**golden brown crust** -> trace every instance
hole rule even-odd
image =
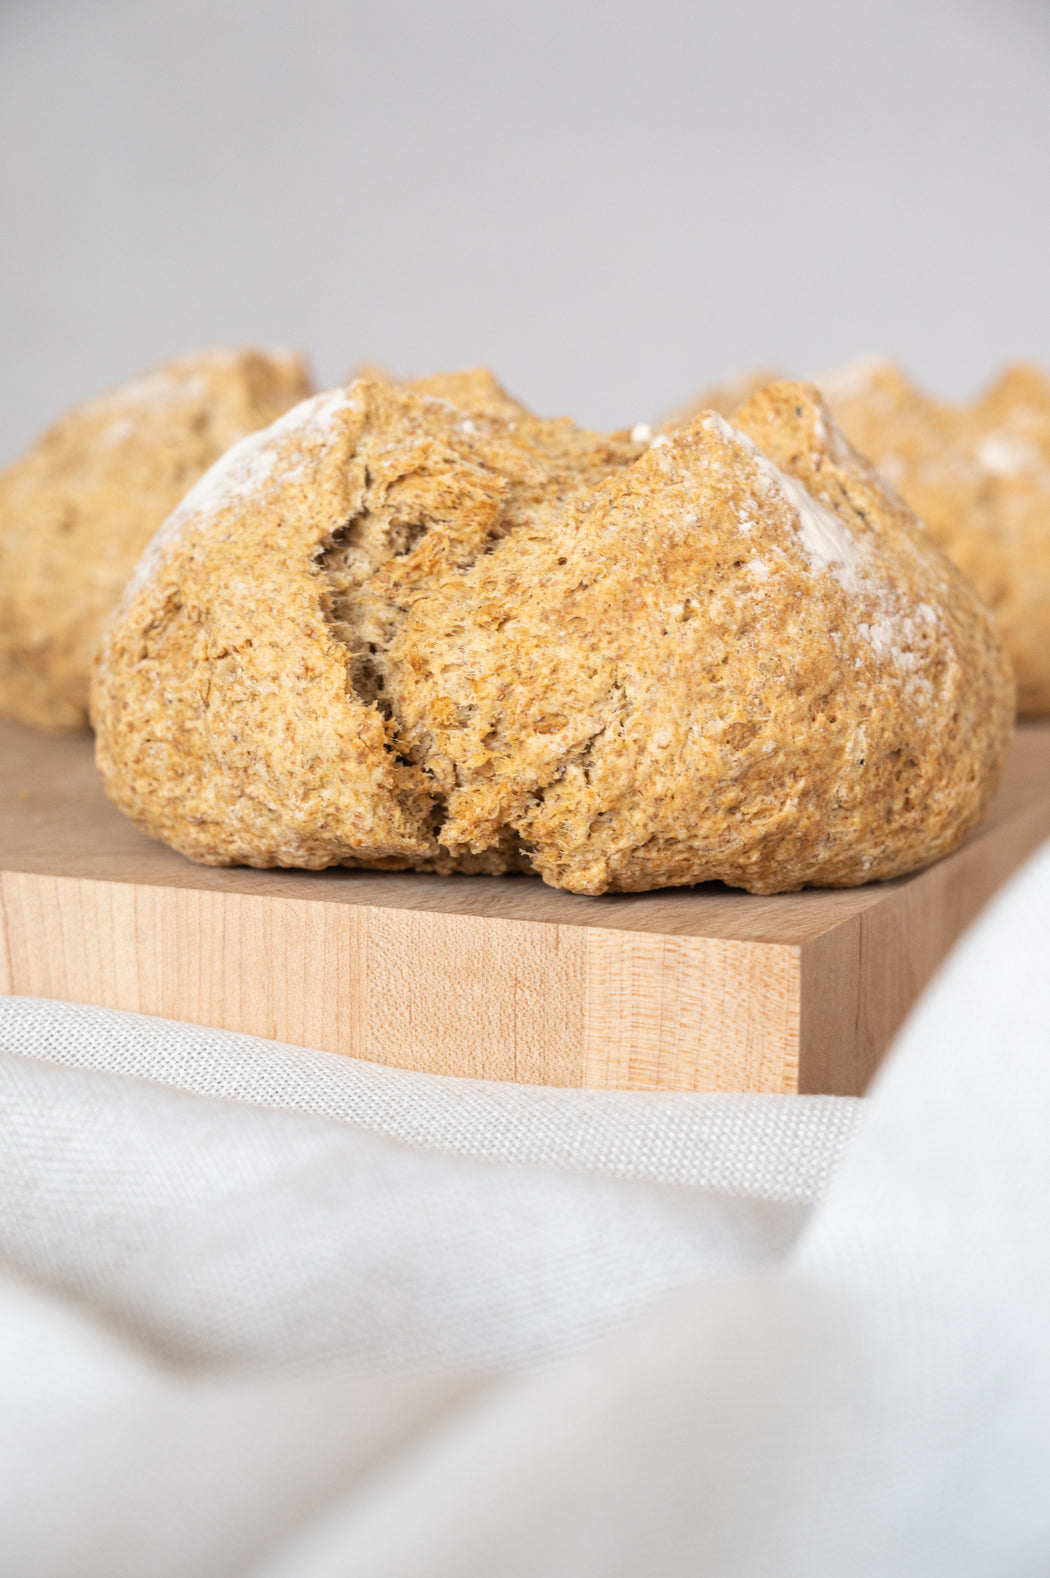
[[[502,387],[488,368],[482,367],[439,373],[413,379],[398,378],[382,365],[367,361],[357,365],[348,382],[377,382],[407,388],[421,394],[444,400],[465,412],[468,416],[479,415],[513,421],[520,418],[530,419],[533,414]]]
[[[711,414],[665,441],[542,532],[509,539],[461,578],[442,577],[412,608],[385,661],[408,747],[440,781],[449,805],[441,840],[451,848],[481,848],[502,824],[519,832],[546,881],[583,893],[641,889],[717,878],[759,892],[856,883],[913,869],[954,847],[983,812],[996,783],[1012,720],[1011,682],[1004,654],[971,590],[836,433],[812,388],[774,384],[738,414],[738,432]],[[779,472],[746,435],[778,451]]]
[[[442,373],[412,380],[408,386],[419,393],[443,399],[472,415],[479,415],[512,421],[533,418],[529,410],[506,392],[487,368],[475,368],[451,373]]]
[[[892,363],[875,360],[830,376],[823,384],[836,419],[857,448],[869,456],[928,527],[932,536],[971,579],[1001,627],[1016,671],[1019,711],[1031,715],[1050,715],[1050,383],[1037,369],[1023,364],[1007,369],[985,395],[971,406],[954,406],[927,398]]]
[[[615,468],[629,464],[643,448],[621,437],[583,433],[566,421],[499,421],[389,383],[363,381],[317,398],[231,452],[184,502],[151,545],[102,648],[93,698],[99,762],[112,798],[147,831],[204,863],[269,865],[394,864],[422,869],[506,870],[525,865],[509,829],[488,849],[453,860],[434,837],[436,799],[432,778],[403,756],[372,649],[386,644],[401,618],[401,610],[442,567],[457,573],[505,533],[536,524]]]
[[[171,362],[62,417],[0,480],[0,711],[48,730],[85,726],[90,663],[103,622],[114,606],[146,543],[186,491],[234,441],[267,424],[309,393],[309,378],[300,357],[287,353],[208,351]]]
[[[989,619],[966,583],[839,435],[811,387],[776,384],[747,404],[733,429],[713,412],[650,446],[527,417],[475,414],[405,388],[366,381],[311,402],[229,455],[182,505],[149,550],[102,647],[93,699],[99,761],[110,795],[149,832],[207,863],[410,865],[420,869],[537,869],[547,882],[587,894],[721,880],[759,892],[860,882],[913,869],[952,849],[981,815],[997,782],[1013,717],[1010,671]]]

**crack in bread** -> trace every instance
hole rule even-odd
[[[953,849],[983,814],[1000,776],[1014,713],[1010,668],[988,615],[964,580],[844,440],[811,386],[778,383],[753,397],[730,425],[713,412],[658,437],[601,435],[484,405],[476,381],[461,403],[372,378],[314,399],[229,454],[175,512],[146,555],[100,652],[93,695],[98,759],[111,797],[148,832],[205,863],[491,871],[534,869],[548,882],[586,895],[719,880],[757,892],[863,882],[912,870]]]

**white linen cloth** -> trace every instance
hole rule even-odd
[[[564,1092],[431,1079],[232,1035],[63,1004],[0,998],[0,1574],[24,1578],[672,1578],[959,1578],[1050,1573],[1050,847],[987,912],[928,993],[866,1101]]]

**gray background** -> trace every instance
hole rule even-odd
[[[757,0],[499,4],[313,0],[9,0],[0,10],[0,139],[2,174],[0,461],[10,458],[60,409],[172,353],[209,343],[291,343],[306,347],[323,382],[337,382],[364,357],[410,373],[488,361],[512,390],[539,410],[610,426],[656,415],[710,380],[759,361],[810,372],[874,348],[896,351],[929,387],[960,396],[979,386],[1003,357],[1050,358],[1046,289],[1050,259],[1050,9],[1030,0]]]

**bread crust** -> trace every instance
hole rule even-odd
[[[1050,716],[1050,383],[1038,368],[1023,364],[1008,367],[981,398],[970,405],[953,405],[926,397],[892,362],[876,359],[828,376],[823,383],[834,416],[850,440],[873,461],[928,528],[932,536],[971,580],[1000,625],[1015,668],[1020,713],[1033,716]]]
[[[86,726],[90,664],[102,628],[148,540],[191,486],[230,445],[249,432],[265,426],[310,392],[310,379],[301,358],[291,353],[211,350],[172,361],[63,416],[0,479],[0,712],[49,731]]]
[[[981,816],[998,782],[1014,714],[1010,667],[991,621],[970,587],[836,430],[813,387],[775,384],[747,403],[732,427],[713,412],[651,443],[521,416],[475,414],[407,388],[366,380],[309,402],[229,454],[182,504],[148,550],[100,651],[93,694],[98,761],[111,797],[148,832],[204,863],[312,866],[335,864],[492,871],[534,868],[550,884],[588,895],[719,880],[760,893],[863,882],[916,869],[954,848]]]
[[[334,864],[434,870],[501,871],[528,868],[509,828],[483,850],[452,857],[435,836],[441,809],[432,776],[403,751],[391,700],[383,694],[382,652],[411,600],[444,568],[458,573],[507,533],[535,528],[610,471],[630,464],[643,450],[624,436],[583,433],[569,422],[472,416],[447,401],[373,379],[307,401],[267,431],[237,445],[182,503],[150,546],[102,646],[92,696],[98,761],[112,799],[147,831],[202,863],[319,868]]]

